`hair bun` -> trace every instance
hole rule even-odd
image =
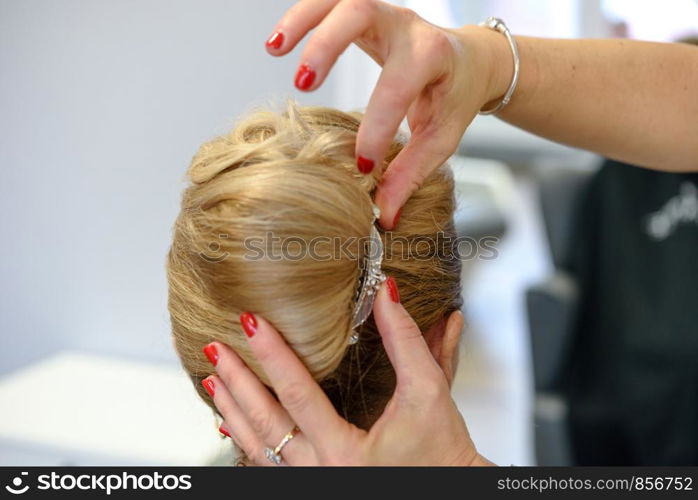
[[[374,191],[383,169],[375,169],[371,175],[363,175],[357,170],[354,156],[356,137],[360,121],[357,115],[340,113],[333,109],[317,107],[299,108],[293,101],[289,101],[285,113],[262,111],[253,114],[237,125],[233,131],[202,145],[193,158],[188,175],[193,184],[202,184],[210,181],[220,174],[235,169],[252,165],[285,162],[290,166],[310,163],[345,168],[368,193]]]
[[[328,108],[299,108],[291,101],[284,112],[257,111],[240,121],[231,132],[204,144],[195,155],[188,172],[192,183],[184,192],[168,258],[169,309],[177,351],[200,396],[215,410],[212,400],[199,383],[212,369],[201,348],[213,340],[228,344],[265,384],[270,382],[252,351],[240,323],[240,313],[248,310],[272,323],[333,401],[349,420],[366,428],[394,391],[394,374],[372,317],[359,327],[360,343],[350,348],[352,314],[366,256],[364,243],[370,234],[373,222],[372,193],[386,166],[402,150],[400,141],[394,141],[381,168],[378,164],[371,175],[362,175],[356,166],[355,145],[360,117]],[[435,252],[418,258],[404,252],[418,240],[438,241],[437,231],[455,236],[452,225],[453,183],[447,169],[436,169],[405,204],[394,243],[387,244],[389,234],[383,234],[385,249],[383,270],[399,282],[403,304],[422,331],[426,331],[460,305],[460,261],[440,258]]]

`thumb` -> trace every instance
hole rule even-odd
[[[374,319],[381,335],[386,352],[396,373],[398,387],[413,386],[416,380],[433,380],[433,377],[439,377],[440,369],[429,348],[418,326],[400,302],[399,293],[395,279],[390,276],[382,285],[376,297],[373,310]]]
[[[376,193],[375,200],[381,212],[380,223],[383,228],[389,230],[394,229],[398,219],[400,209],[431,173],[446,162],[457,146],[457,139],[452,146],[448,137],[441,140],[434,138],[432,134],[422,134],[414,134],[400,153],[395,157],[386,170]],[[444,135],[448,134],[443,130]]]

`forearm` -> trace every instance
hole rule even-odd
[[[520,81],[511,101],[497,116],[501,119],[540,136],[632,164],[667,171],[698,171],[698,47],[682,44],[672,44],[619,40],[560,40],[525,37],[517,37],[521,59]],[[493,82],[499,95],[503,95],[512,79],[513,68],[511,51],[503,36],[493,32],[498,38],[489,37],[488,41],[493,52],[492,61],[497,64],[493,74]]]

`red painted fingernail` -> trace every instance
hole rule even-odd
[[[215,366],[217,365],[219,357],[217,350],[214,344],[212,343],[207,345],[203,348],[203,352],[210,362]]]
[[[369,174],[373,170],[374,166],[374,161],[366,158],[360,155],[357,159],[357,166],[359,170],[362,174]]]
[[[240,316],[240,321],[243,328],[246,334],[249,338],[253,337],[256,332],[257,328],[257,323],[256,319],[252,313],[247,312],[243,312]]]
[[[393,277],[388,277],[386,282],[391,300],[395,303],[400,303],[400,297],[398,288],[396,283]]]
[[[395,215],[393,221],[393,228],[395,228],[398,223],[399,220],[401,215],[402,208],[400,208]]]
[[[214,383],[211,379],[207,378],[202,380],[202,385],[211,397],[214,397],[215,391],[215,387]]]
[[[220,425],[219,429],[218,429],[220,433],[230,438],[231,438],[231,434],[221,426]]]
[[[308,90],[312,85],[315,79],[316,75],[315,71],[306,64],[302,64],[298,69],[295,79],[295,86],[300,90]]]
[[[266,45],[268,48],[279,49],[283,43],[284,39],[284,34],[276,30],[268,39],[266,42]]]

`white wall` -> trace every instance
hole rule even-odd
[[[316,94],[301,94],[293,90],[292,81],[300,50],[278,60],[266,55],[263,43],[276,21],[293,1],[246,2],[230,0],[0,0],[0,296],[0,372],[9,370],[54,349],[67,346],[154,359],[174,360],[169,337],[164,264],[186,168],[199,143],[229,127],[234,117],[256,102],[292,95],[304,103],[334,104],[333,76]]]

